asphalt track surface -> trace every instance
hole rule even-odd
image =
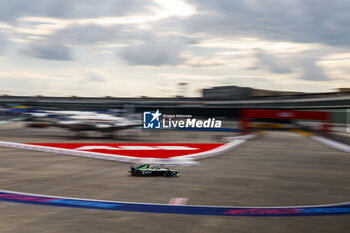
[[[132,177],[127,174],[129,164],[23,150],[0,148],[0,188],[15,191],[81,198],[136,202],[160,203],[167,204],[172,197],[182,197],[189,198],[188,205],[241,206],[263,206],[314,205],[350,201],[350,156],[319,144],[303,136],[289,132],[269,132],[260,138],[248,142],[233,150],[217,157],[201,160],[202,166],[188,167],[176,167],[182,174],[178,178],[152,177]],[[153,231],[172,232],[350,232],[350,215],[334,216],[292,217],[236,217],[181,215],[125,212],[45,206],[5,202],[0,202],[0,232],[149,232]],[[195,132],[124,132],[119,138],[106,140],[95,138],[86,139],[68,138],[64,131],[56,130],[49,131],[21,128],[17,123],[0,126],[0,140],[19,142],[150,142],[211,142],[217,133]]]

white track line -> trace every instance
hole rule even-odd
[[[350,145],[345,144],[331,139],[320,136],[311,136],[312,139],[320,143],[328,146],[341,151],[348,153],[350,153]]]

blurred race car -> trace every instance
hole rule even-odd
[[[161,168],[158,166],[150,166],[150,164],[143,164],[139,166],[130,166],[130,172],[132,176],[160,176],[175,177],[179,176],[179,172],[177,171],[172,170],[168,168]]]

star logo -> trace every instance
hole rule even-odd
[[[155,120],[159,121],[159,116],[163,115],[160,113],[159,114],[159,109],[156,109],[158,110],[154,113],[151,113],[151,114],[153,117],[151,121],[152,122]]]
[[[143,112],[143,128],[150,129],[157,129],[161,128],[161,119],[162,113],[161,113],[158,108],[157,111],[151,111]]]

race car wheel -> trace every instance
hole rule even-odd
[[[172,175],[171,171],[166,171],[165,174],[166,178],[167,177],[173,176]]]
[[[140,176],[141,175],[141,171],[139,170],[135,170],[134,172],[134,176]]]

